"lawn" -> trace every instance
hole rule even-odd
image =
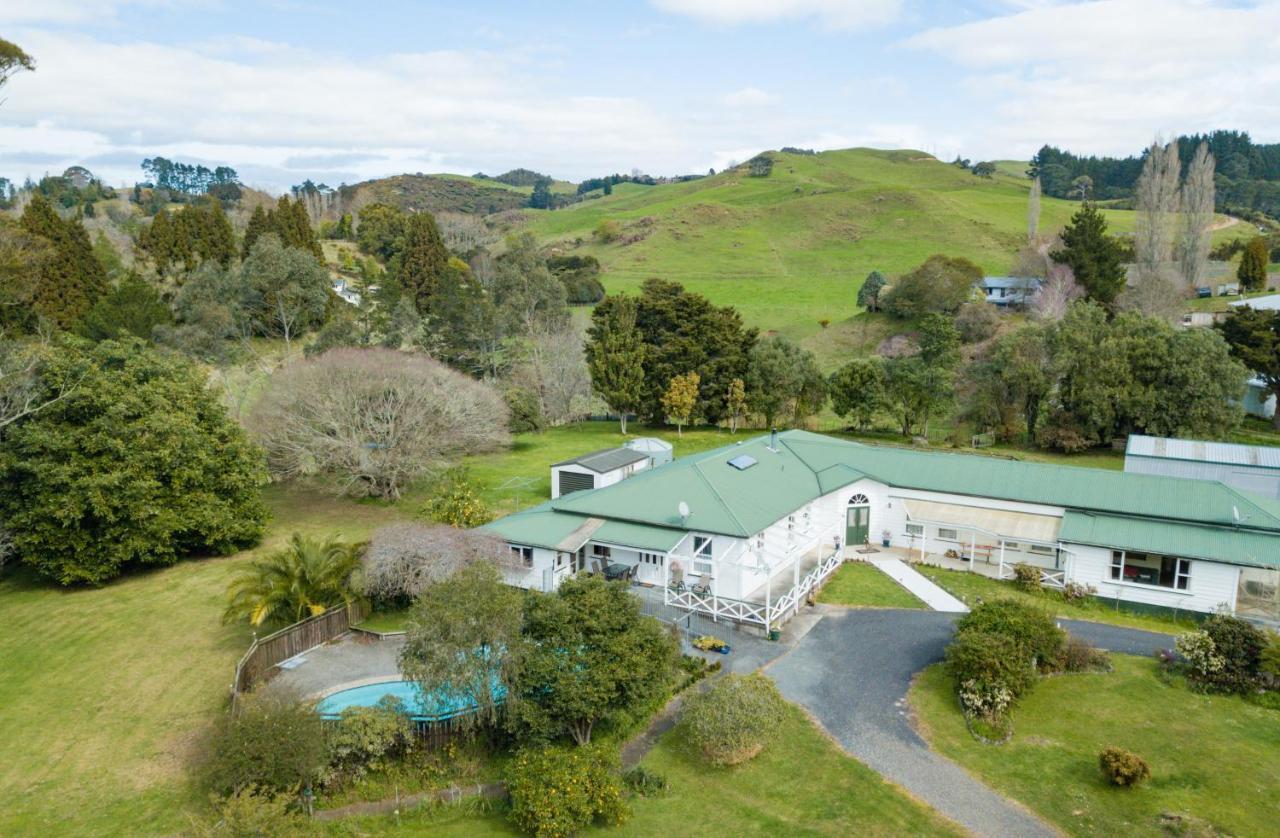
[[[1280,713],[1249,704],[1237,697],[1198,695],[1176,680],[1168,683],[1157,676],[1157,663],[1152,659],[1113,655],[1114,673],[1065,675],[1042,680],[1013,710],[1014,736],[1008,744],[994,747],[979,743],[967,731],[956,704],[953,686],[940,666],[931,667],[918,678],[909,695],[922,731],[933,747],[997,789],[1017,799],[1068,833],[1082,835],[1275,835],[1280,784]],[[1137,789],[1117,789],[1104,783],[1097,764],[1099,752],[1110,744],[1133,751],[1150,763],[1153,778]],[[1165,827],[1160,820],[1165,813],[1198,819],[1184,825],[1185,831]]]
[[[898,608],[917,609],[926,608],[925,604],[883,572],[867,562],[845,562],[821,590],[818,601],[824,604],[866,608]]]
[[[666,797],[633,800],[633,818],[621,828],[607,830],[610,835],[631,836],[710,834],[733,835],[960,835],[961,831],[860,763],[844,755],[799,710],[792,707],[775,743],[746,765],[726,769],[709,767],[686,746],[678,727],[666,734],[641,764],[667,778],[670,790]],[[419,835],[426,828],[441,836],[515,835],[515,831],[499,813],[480,817],[464,807],[413,812],[399,818],[366,818],[330,827],[335,834]]]
[[[270,487],[265,496],[275,518],[264,546],[232,557],[185,561],[169,568],[133,573],[100,589],[62,590],[36,580],[24,571],[10,572],[0,584],[0,660],[5,661],[0,696],[0,834],[136,835],[175,832],[187,826],[186,811],[206,798],[190,788],[186,773],[201,734],[225,705],[235,663],[251,639],[249,627],[221,625],[225,587],[235,571],[250,556],[280,545],[294,530],[322,536],[337,531],[349,538],[364,538],[377,524],[394,518],[395,511],[301,491]]]
[[[408,616],[408,608],[388,611],[375,611],[354,627],[375,633],[391,633],[404,631]]]
[[[1037,594],[1020,590],[1010,581],[995,580],[973,572],[952,570],[929,565],[912,564],[912,566],[956,597],[967,603],[980,599],[1010,598],[1048,608],[1059,617],[1100,622],[1164,633],[1178,633],[1195,627],[1195,621],[1190,618],[1175,619],[1171,616],[1127,610],[1123,603],[1118,606],[1094,598],[1081,603],[1069,603],[1054,597],[1048,592]]]

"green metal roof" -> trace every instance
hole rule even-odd
[[[1266,566],[1264,544],[1280,556],[1280,502],[1232,488],[1218,482],[1008,460],[986,456],[866,445],[803,431],[779,433],[775,451],[767,435],[681,458],[608,487],[569,495],[487,525],[513,542],[554,548],[591,518],[603,521],[591,539],[646,549],[667,549],[682,532],[693,531],[748,537],[825,494],[867,477],[894,487],[1040,504],[1121,519],[1148,519],[1132,538],[1155,536],[1163,525],[1195,532],[1220,560]],[[745,453],[758,461],[745,471],[731,467],[728,461]],[[1160,550],[1167,539],[1140,545],[1133,540],[1132,549]],[[677,509],[683,501],[690,513],[683,520]],[[1200,548],[1206,559],[1211,550]]]
[[[1059,535],[1062,541],[1113,548],[1139,550],[1267,568],[1280,568],[1280,544],[1275,534],[1235,528],[1223,528],[1086,512],[1066,511]]]
[[[603,474],[648,459],[649,455],[645,453],[624,447],[602,449],[557,463],[553,464],[552,468],[569,465],[579,465],[598,473]]]
[[[588,540],[645,550],[665,552],[673,548],[687,532],[681,530],[615,520],[605,520],[588,516],[556,511],[548,501],[537,506],[502,518],[485,525],[482,529],[499,534],[510,543],[573,552]]]

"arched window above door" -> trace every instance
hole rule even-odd
[[[849,505],[858,505],[869,504],[869,499],[865,494],[857,493],[850,498]]]

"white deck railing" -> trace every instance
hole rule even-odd
[[[842,560],[838,551],[834,551],[827,559],[821,561],[794,586],[769,604],[753,602],[708,594],[698,594],[689,590],[679,591],[666,590],[664,601],[668,605],[707,615],[717,620],[722,618],[760,626],[767,629],[780,624],[793,612],[809,593],[815,589],[840,566]]]
[[[1037,567],[1040,574],[1040,583],[1044,586],[1060,589],[1066,588],[1066,569],[1054,570]],[[1000,565],[999,575],[1001,579],[1009,580],[1016,579],[1015,564],[1005,564]]]

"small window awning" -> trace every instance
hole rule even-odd
[[[1056,545],[1061,524],[1061,518],[1052,516],[951,504],[913,499],[903,500],[909,520],[952,526],[958,529],[969,529],[1010,541],[1022,541]]]

